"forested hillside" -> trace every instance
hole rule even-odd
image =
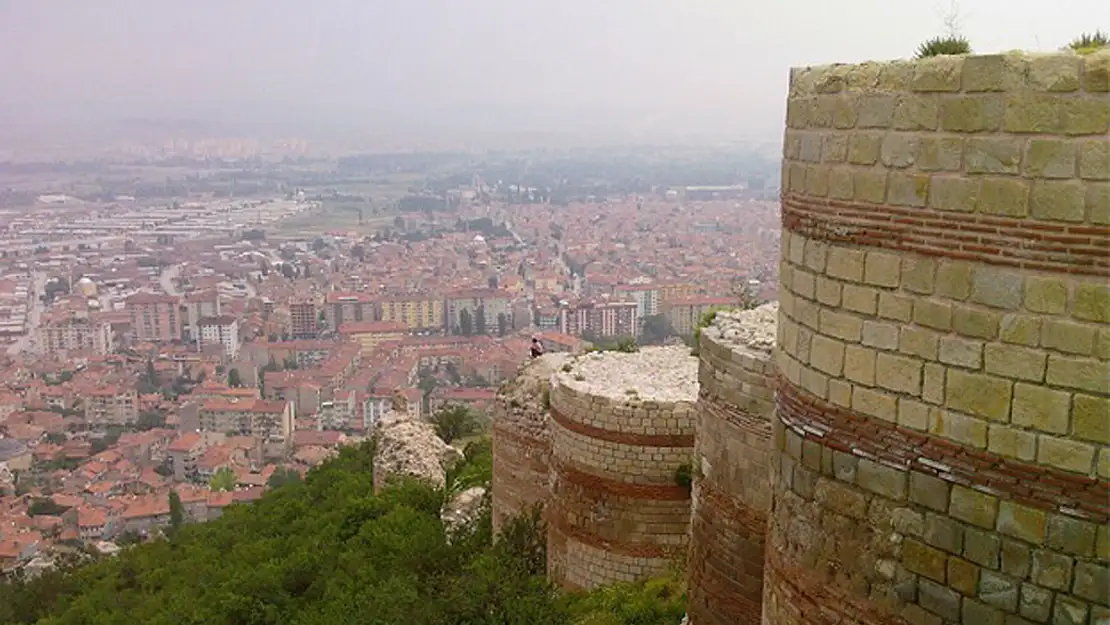
[[[488,513],[450,537],[439,517],[445,493],[414,482],[400,483],[376,496],[372,492],[372,445],[343,449],[342,454],[309,473],[305,481],[281,486],[253,505],[233,506],[222,519],[204,524],[181,526],[170,538],[130,548],[115,557],[27,581],[13,580],[0,586],[0,624],[194,625],[497,625],[676,625],[682,617],[684,600],[680,586],[669,579],[641,585],[607,588],[583,595],[562,594],[549,586],[543,577],[544,555],[541,526],[537,515],[516,520],[498,541],[492,541]],[[488,446],[478,446],[457,475],[469,485],[488,474]]]

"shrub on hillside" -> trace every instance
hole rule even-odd
[[[1080,54],[1088,54],[1110,45],[1110,35],[1100,30],[1097,30],[1092,33],[1084,33],[1072,41],[1065,49],[1070,49],[1075,51]]]

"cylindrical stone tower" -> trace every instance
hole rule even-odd
[[[492,419],[493,470],[491,484],[491,504],[493,531],[498,532],[506,518],[528,511],[532,506],[545,504],[550,495],[549,461],[551,450],[548,426],[548,410],[550,402],[550,377],[571,358],[566,354],[548,354],[530,362],[512,379],[499,390]]]
[[[927,623],[981,625],[1040,623],[1090,625],[1110,622],[1107,563],[1110,551],[1110,192],[1110,50],[1088,56],[1048,55],[943,56],[920,61],[798,69],[791,74],[782,195],[783,223],[774,476],[764,603],[766,623],[776,625]]]
[[[700,340],[698,419],[695,436],[693,505],[688,592],[688,615],[692,625],[760,625],[761,613],[766,523],[771,504],[770,473],[774,370],[771,354],[775,341],[778,303],[747,311],[718,313],[712,325],[702,329]]]
[[[694,438],[695,405],[697,394],[697,361],[686,348],[646,347],[635,353],[604,352],[581,355],[559,369],[551,385],[551,416],[553,495],[548,507],[548,566],[550,578],[565,587],[585,589],[620,581],[633,581],[659,574],[684,561],[689,540],[690,486],[679,478],[680,468],[689,466]]]

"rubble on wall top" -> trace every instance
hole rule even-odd
[[[717,313],[712,324],[702,330],[705,335],[715,342],[725,345],[739,345],[750,349],[769,352],[773,349],[776,339],[778,311],[778,302],[771,302],[750,310],[724,311]]]
[[[555,382],[563,385],[578,393],[618,399],[629,399],[634,390],[636,399],[664,403],[695,402],[698,394],[698,362],[687,347],[642,347],[637,353],[614,352],[593,352],[576,357],[555,374]]]

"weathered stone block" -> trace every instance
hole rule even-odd
[[[1086,195],[1085,185],[1076,181],[1057,181],[1039,180],[1033,186],[1029,199],[1029,206],[1032,214],[1036,219],[1076,222],[1084,222]]]
[[[845,352],[844,371],[844,377],[852,381],[874,387],[875,379],[875,363],[876,351],[864,347],[848,345]]]
[[[1096,135],[1105,136],[1110,130],[1110,100],[1081,98],[1068,100],[1061,113],[1063,130],[1065,134],[1076,136]]]
[[[1075,393],[1073,407],[1073,427],[1075,436],[1084,440],[1110,445],[1110,399],[1103,397],[1097,397],[1080,393]]]
[[[1068,433],[1069,422],[1070,394],[1039,385],[1015,383],[1012,413],[1013,424],[1023,427],[1035,429],[1039,431],[1060,434]]]
[[[1050,514],[1048,518],[1047,528],[1048,546],[1052,549],[1066,554],[1084,557],[1090,557],[1094,555],[1097,529],[1098,525],[1076,518],[1058,514]]]
[[[1110,590],[1110,577],[1107,566],[1088,562],[1077,562],[1075,573],[1075,579],[1073,585],[1073,589],[1076,596],[1102,605],[1110,605],[1110,599],[1107,594]]]
[[[862,336],[862,318],[851,314],[836,312],[830,309],[821,309],[820,314],[820,320],[819,331],[826,335],[853,342],[859,342]]]
[[[863,251],[840,247],[833,247],[829,250],[827,270],[829,276],[838,279],[859,282],[863,281],[864,261],[865,256]]]
[[[864,494],[853,487],[829,479],[819,478],[814,493],[815,500],[821,505],[841,514],[857,519],[864,519],[866,515],[868,500]]]
[[[1110,225],[1110,183],[1090,183],[1087,187],[1086,204],[1087,218],[1090,223],[1100,225]]]
[[[939,108],[937,98],[931,95],[907,95],[898,98],[893,117],[893,127],[898,130],[905,130],[918,131],[922,130],[933,131],[937,129],[939,121]]]
[[[979,584],[979,567],[972,563],[957,557],[951,557],[948,561],[948,585],[966,595],[975,595]]]
[[[982,572],[978,592],[979,598],[986,604],[998,609],[1013,613],[1017,611],[1019,591],[1019,582],[993,571],[987,570]]]
[[[886,171],[862,170],[853,170],[852,175],[852,182],[854,197],[856,201],[881,204],[885,201],[887,176]]]
[[[848,159],[849,163],[857,165],[874,165],[879,159],[883,135],[875,133],[866,133],[858,132],[851,135],[848,142]]]
[[[905,500],[908,480],[907,472],[865,459],[861,459],[858,468],[857,485],[864,489],[892,500],[900,501]]]
[[[993,530],[985,531],[970,527],[965,527],[964,557],[969,560],[985,568],[995,570],[999,569],[999,557],[1001,542],[999,537]]]
[[[963,486],[956,485],[952,488],[949,513],[952,517],[979,527],[990,530],[994,529],[998,516],[999,502],[997,498]]]
[[[997,530],[1003,534],[1015,538],[1037,545],[1044,544],[1046,532],[1046,513],[1042,510],[1030,507],[1011,501],[1002,501],[1000,505]]]
[[[946,383],[946,406],[966,413],[996,421],[1004,422],[1009,420],[1009,413],[1012,390],[1010,381],[997,377],[949,368]]]
[[[1028,177],[1047,178],[1071,178],[1075,176],[1078,150],[1075,143],[1058,139],[1032,138],[1026,143],[1023,166],[1023,174]]]
[[[1096,53],[1088,55],[1083,58],[1083,87],[1085,91],[1092,93],[1102,93],[1110,91],[1110,54],[1105,49]]]
[[[1068,286],[1064,279],[1057,277],[1027,276],[1025,280],[1024,291],[1024,300],[1025,308],[1032,312],[1056,315],[1065,313],[1068,296]]]
[[[882,287],[897,287],[900,282],[900,260],[899,255],[882,252],[871,251],[866,253],[865,262],[864,282]]]
[[[940,128],[947,132],[991,132],[996,131],[1001,127],[1006,110],[1006,105],[1001,95],[986,95],[982,96],[966,96],[943,101],[941,105],[940,116]],[[1060,116],[1057,112],[1057,121]]]
[[[1006,178],[983,177],[980,181],[980,187],[976,209],[979,213],[1012,217],[1024,217],[1028,215],[1028,209],[1030,185],[1026,180]]]
[[[1053,608],[1053,625],[1086,625],[1088,616],[1089,606],[1086,604],[1065,595],[1058,595]]]
[[[1071,92],[1079,90],[1081,59],[1077,56],[1068,56],[1057,54],[1028,56],[1028,85],[1034,89],[1052,92]]]
[[[942,365],[931,363],[927,363],[924,367],[924,378],[921,398],[927,402],[936,405],[940,405],[944,403],[945,389],[945,382],[946,368]]]
[[[1024,56],[1011,54],[995,54],[991,55],[975,55],[966,57],[962,74],[964,91],[969,93],[1009,91],[1024,88],[1028,71],[1028,62]]]
[[[1027,381],[1038,382],[1044,379],[1047,360],[1047,353],[1041,350],[1021,347],[1012,345],[993,343],[986,346],[984,352],[985,368],[987,372],[996,375]]]
[[[1003,456],[1031,462],[1036,460],[1037,437],[1034,432],[1016,429],[1003,424],[990,424],[988,434],[988,451]]]
[[[1092,180],[1110,180],[1110,141],[1104,139],[1082,140],[1079,145],[1078,158],[1078,171],[1081,178]]]
[[[1023,579],[1028,575],[1031,559],[1031,553],[1029,548],[1022,542],[1006,539],[1002,540],[1001,557],[1001,571],[1008,576],[1019,579]]]
[[[1094,353],[1096,338],[1096,327],[1089,324],[1084,324],[1058,319],[1046,319],[1044,323],[1041,343],[1046,347],[1077,355],[1090,355]]]
[[[806,167],[806,194],[813,197],[827,197],[828,193],[828,167],[817,165],[811,165]]]
[[[933,209],[958,212],[973,212],[978,204],[979,190],[979,181],[975,179],[970,179],[957,176],[934,176],[930,182],[929,205]]]
[[[832,126],[837,129],[853,129],[856,125],[858,114],[858,104],[856,96],[846,95],[841,95],[832,98]]]
[[[1079,319],[1104,323],[1110,323],[1110,284],[1103,282],[1081,282],[1075,285],[1075,296],[1071,315]]]
[[[1015,137],[972,137],[967,140],[965,152],[966,172],[976,174],[1015,174],[1019,172],[1022,160],[1023,140]]]
[[[871,287],[858,286],[853,284],[844,284],[842,292],[842,300],[844,309],[868,315],[875,315],[877,310],[878,290]],[[870,252],[867,257],[870,258]]]
[[[918,92],[954,92],[959,91],[961,83],[961,70],[965,58],[961,56],[945,56],[933,57],[921,60],[914,64],[913,77],[911,81],[911,90]]]
[[[999,309],[1012,310],[1019,308],[1022,302],[1023,286],[1023,276],[1019,272],[987,266],[979,266],[974,270],[970,298],[972,302]]]
[[[940,338],[939,345],[939,360],[944,363],[975,370],[982,368],[982,359],[983,343],[977,340],[969,339],[953,335],[949,335]]]
[[[875,417],[890,422],[896,422],[897,416],[897,398],[887,393],[873,390],[858,386],[854,386],[852,392],[852,409],[865,415]]]
[[[986,311],[966,306],[956,306],[953,311],[953,328],[957,333],[968,336],[986,339],[994,339],[998,337],[1002,314],[992,311]]]
[[[923,174],[914,174],[898,172],[890,172],[888,178],[887,201],[894,206],[922,207],[926,206],[930,185],[930,176]]]
[[[1059,438],[1047,435],[1041,435],[1038,440],[1038,462],[1044,464],[1068,471],[1087,475],[1091,470],[1096,451],[1094,446],[1066,438]]]
[[[857,127],[865,129],[880,128],[888,128],[892,125],[896,101],[894,96],[886,95],[869,95],[860,97],[857,123]]]
[[[889,323],[870,321],[864,321],[862,332],[862,344],[867,346],[885,350],[894,350],[898,349],[899,337],[899,326]]]
[[[1009,313],[1003,316],[1000,328],[1000,338],[1003,342],[1034,347],[1041,345],[1041,319],[1037,316],[1014,313]]]
[[[849,200],[853,198],[852,175],[852,170],[840,167],[835,167],[829,169],[828,184],[828,197],[833,199],[844,200]]]
[[[936,294],[949,299],[964,300],[970,295],[974,270],[974,266],[970,263],[962,261],[941,260],[937,270],[936,287]]]
[[[927,544],[952,554],[961,554],[963,547],[963,526],[945,515],[928,513],[925,518],[923,537]]]
[[[885,167],[904,168],[913,165],[918,151],[918,136],[911,133],[891,133],[884,138],[880,150],[880,160]]]
[[[1061,96],[1051,94],[1031,92],[1015,92],[1007,95],[1005,99],[1005,109],[1002,128],[1005,132],[1023,133],[1061,134],[1064,130],[1064,111],[1068,104],[1068,100]]]
[[[1049,384],[1104,394],[1110,394],[1110,362],[1051,354],[1048,360],[1048,367],[1046,379]]]
[[[918,144],[919,150],[916,160],[917,168],[922,171],[961,171],[964,142],[963,137],[943,137],[921,136]]]
[[[919,605],[930,612],[946,620],[946,622],[959,621],[960,617],[961,595],[954,590],[927,579],[922,579],[919,584]]]
[[[814,335],[812,341],[810,355],[810,365],[827,374],[839,377],[842,371],[844,354],[844,344],[840,342],[821,335]]]
[[[912,502],[942,513],[947,512],[950,493],[950,487],[948,483],[938,478],[918,472],[910,472],[909,498]]]
[[[1067,591],[1070,587],[1072,578],[1073,560],[1068,556],[1044,549],[1038,549],[1033,552],[1032,570],[1031,575],[1033,582],[1040,586],[1059,591]]]
[[[898,356],[881,351],[877,354],[876,369],[876,382],[878,386],[894,391],[916,396],[921,393],[922,361],[915,359]]]
[[[912,314],[913,304],[913,300],[909,297],[890,292],[885,291],[880,293],[878,311],[879,317],[889,319],[906,322],[910,321]]]
[[[916,302],[914,306],[913,321],[920,325],[942,331],[951,330],[952,306],[951,302],[933,299],[921,299]]]
[[[905,326],[901,328],[899,342],[899,349],[901,353],[929,360],[937,360],[940,335],[938,332],[925,328],[913,326]]]
[[[898,398],[898,410],[897,421],[898,425],[920,431],[927,431],[929,424],[929,415],[931,408],[927,405],[923,403],[905,398]]]
[[[1050,618],[1053,599],[1053,594],[1050,590],[1026,583],[1021,588],[1019,612],[1022,616],[1039,623],[1044,623]]]
[[[877,88],[879,91],[890,92],[901,92],[909,89],[914,73],[914,63],[907,61],[895,61],[897,62],[885,63],[880,67]]]
[[[902,287],[911,292],[921,294],[930,294],[934,290],[937,263],[934,259],[917,255],[903,256],[901,263]]]

